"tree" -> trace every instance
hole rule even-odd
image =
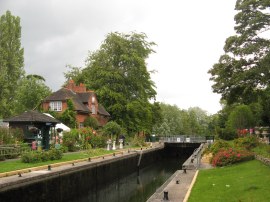
[[[79,69],[71,69],[73,70],[65,75],[72,78],[74,75],[75,81],[81,81],[81,75],[83,75],[83,83],[85,83],[88,89],[95,90],[99,100],[110,114],[112,119],[125,128],[129,134],[136,132],[143,131],[150,132],[155,121],[153,115],[153,107],[150,100],[155,98],[156,93],[154,83],[150,77],[150,72],[147,71],[146,60],[153,51],[151,47],[155,44],[152,42],[148,42],[145,34],[141,33],[121,34],[116,32],[108,34],[100,49],[89,54],[86,66],[80,75]]]
[[[85,126],[83,127],[90,127],[94,129],[98,129],[98,121],[95,117],[89,116],[91,117],[87,117],[84,121],[83,125]]]
[[[6,117],[10,116],[13,112],[12,110],[15,104],[14,101],[15,94],[18,87],[19,82],[24,73],[23,64],[24,66],[24,56],[23,58],[24,51],[21,47],[21,33],[20,18],[18,17],[12,16],[11,12],[7,11],[4,15],[1,16],[0,21],[0,73],[1,71],[0,78],[0,84],[1,88],[0,93],[0,117]]]
[[[46,86],[44,82],[45,80],[42,76],[36,75],[28,75],[22,79],[19,83],[19,86],[17,90],[16,97],[15,96],[16,102],[15,111],[17,114],[27,110],[32,110],[36,108],[41,102],[44,98],[51,94],[51,92],[50,88]]]
[[[229,105],[236,102],[247,104],[256,101],[261,92],[269,85],[270,77],[269,65],[270,61],[270,42],[269,38],[270,18],[269,12],[270,2],[268,1],[246,0],[237,0],[235,8],[238,12],[235,16],[235,21],[236,25],[235,27],[236,35],[227,38],[224,47],[225,54],[221,56],[218,63],[214,64],[213,68],[208,71],[211,75],[210,80],[214,81],[213,87],[213,91],[222,95],[222,99],[225,99]]]
[[[240,105],[236,107],[235,108],[230,114],[227,123],[227,127],[231,129],[232,131],[236,131],[238,129],[244,129],[254,127],[254,125],[255,121],[251,110],[249,106],[245,105]]]
[[[113,121],[108,122],[105,126],[104,126],[102,130],[104,135],[110,136],[112,139],[114,135],[117,140],[119,138],[117,137],[121,134],[122,130],[121,126],[115,122]]]

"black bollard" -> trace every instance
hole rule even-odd
[[[22,175],[19,171],[18,176],[18,177],[22,177]]]
[[[91,158],[88,158],[88,161],[91,162]]]
[[[163,200],[169,200],[168,195],[168,191],[164,191],[164,196]]]
[[[51,171],[51,165],[48,165],[48,171]]]

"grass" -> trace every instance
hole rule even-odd
[[[253,148],[252,151],[259,155],[263,156],[267,158],[270,158],[270,145],[266,144],[260,143],[257,147]]]
[[[233,201],[242,202],[266,202],[270,201],[270,188],[269,184],[270,180],[270,170],[269,166],[267,166],[256,160],[245,162],[222,168],[218,168],[207,170],[201,170],[193,188],[188,202],[207,202],[211,201],[220,202],[229,202]]]
[[[108,154],[115,152],[116,151],[108,151],[104,149],[92,149],[88,151],[90,152],[80,151],[82,152],[68,153],[64,154],[63,158],[59,160],[48,161],[44,162],[34,163],[24,163],[20,161],[22,160],[9,160],[0,162],[0,173],[17,170],[34,167],[56,163],[62,162],[69,161],[86,158]]]

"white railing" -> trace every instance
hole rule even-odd
[[[160,139],[162,142],[177,143],[199,143],[206,142],[206,137],[202,136],[194,136],[196,135],[192,136],[183,135],[180,135],[176,136],[168,136],[160,137]]]

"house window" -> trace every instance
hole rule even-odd
[[[80,122],[79,124],[79,128],[83,128],[84,126],[83,122]]]
[[[55,111],[62,111],[62,102],[60,101],[52,101],[54,102],[50,102],[50,110]]]
[[[96,106],[94,105],[91,106],[92,112],[92,114],[96,114]]]

